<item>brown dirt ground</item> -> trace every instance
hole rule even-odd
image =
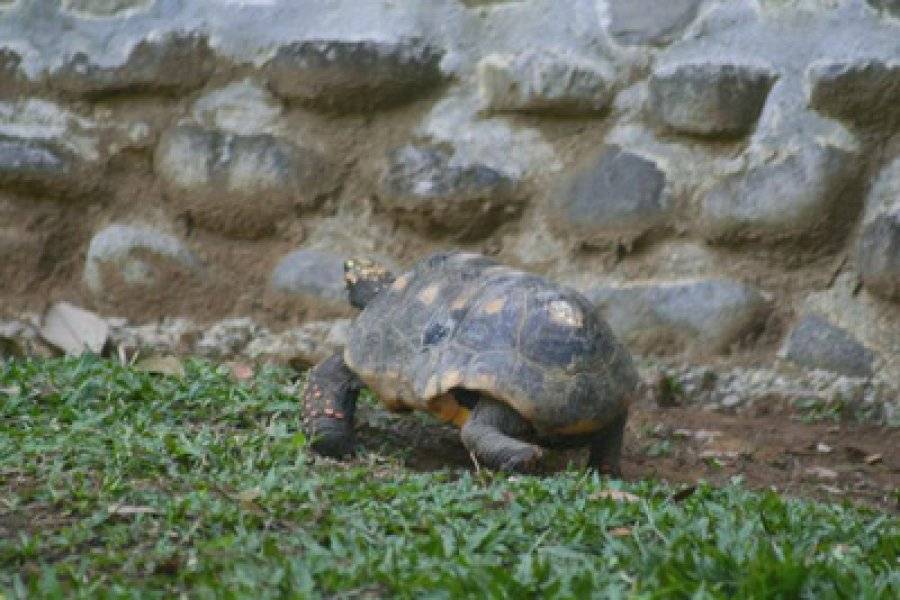
[[[693,407],[660,408],[644,405],[633,409],[628,423],[623,460],[624,477],[629,480],[652,478],[666,481],[677,487],[689,486],[703,480],[715,485],[725,485],[735,476],[742,476],[746,487],[758,490],[771,489],[791,497],[804,497],[826,502],[848,502],[900,514],[900,429],[867,424],[826,421],[804,422],[799,415],[779,410],[756,410],[754,414],[728,415]],[[360,412],[360,444],[368,450],[399,452],[408,468],[430,470],[444,467],[474,470],[474,466],[455,429],[429,422],[428,417],[417,415],[392,415],[365,406]],[[584,463],[585,451],[562,453],[552,458],[547,470],[553,470],[568,461]]]

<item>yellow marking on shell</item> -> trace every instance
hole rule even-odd
[[[408,284],[410,279],[410,275],[411,274],[407,273],[397,278],[391,286],[391,289],[395,291],[402,291]]]
[[[496,384],[496,376],[487,374],[478,374],[469,381],[467,381],[467,387],[470,387],[474,389],[490,390],[495,388]]]
[[[424,289],[418,294],[417,298],[426,305],[430,305],[436,298],[439,290],[439,284],[432,284]]]
[[[501,311],[506,302],[506,298],[497,298],[485,304],[483,308],[483,312],[490,315],[496,314]]]
[[[461,295],[461,296],[454,300],[450,307],[451,310],[460,310],[465,309],[469,301],[469,296],[466,294]]]
[[[436,376],[432,375],[429,379],[425,387],[423,395],[427,398],[437,395],[438,389],[438,381]]]
[[[564,300],[554,300],[549,303],[548,307],[548,311],[551,321],[558,324],[570,327],[581,327],[583,324],[583,316],[580,310],[569,302]]]
[[[452,370],[443,374],[440,381],[440,386],[443,391],[446,391],[455,387],[461,382],[461,373],[457,370]]]
[[[593,433],[600,429],[602,425],[600,421],[595,420],[585,419],[560,428],[554,431],[555,434],[564,435],[575,435]]]
[[[443,394],[434,398],[429,402],[428,411],[441,421],[447,423],[451,423],[461,427],[468,419],[470,415],[470,411],[466,408],[458,404],[452,394]]]

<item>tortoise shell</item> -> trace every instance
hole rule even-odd
[[[579,293],[536,276],[501,265],[488,258],[470,253],[439,253],[421,261],[366,306],[353,325],[344,354],[345,362],[389,409],[397,411],[412,409],[428,410],[443,419],[461,425],[469,415],[462,390],[488,395],[509,405],[528,420],[539,434],[574,435],[594,432],[622,413],[638,381],[628,351],[619,344],[596,308]]]

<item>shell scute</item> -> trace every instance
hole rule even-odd
[[[485,256],[459,253],[446,253],[426,258],[402,276],[405,283],[388,289],[361,312],[351,332],[345,355],[346,363],[375,391],[389,393],[395,404],[430,410],[438,396],[457,388],[487,394],[508,404],[532,422],[538,432],[580,431],[589,424],[607,422],[618,414],[638,380],[629,355],[617,341],[595,307],[578,293],[533,275],[502,266]]]

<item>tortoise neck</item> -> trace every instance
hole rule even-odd
[[[392,273],[385,271],[381,271],[376,273],[362,273],[347,282],[350,304],[357,309],[363,309],[376,297],[380,294],[392,284],[395,278]]]

